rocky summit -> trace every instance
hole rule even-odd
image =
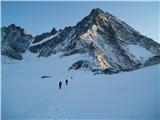
[[[87,70],[91,71],[95,73],[104,73],[109,74],[116,73],[122,71],[129,71],[148,66],[160,63],[160,44],[145,36],[140,33],[126,23],[120,20],[114,16],[107,12],[102,11],[102,10],[98,8],[92,10],[90,14],[83,19],[74,26],[66,27],[62,30],[57,30],[54,28],[49,32],[43,33],[34,37],[26,32],[26,30],[13,24],[7,27],[1,28],[2,36],[1,47],[2,55],[7,56],[11,58],[19,60],[23,60],[23,54],[27,50],[32,53],[37,54],[37,57],[48,57],[52,55],[57,53],[61,53],[60,58],[61,59],[68,56],[76,54],[84,57],[81,57],[75,61],[71,65],[67,70]]]
[[[23,59],[22,54],[26,52],[26,51],[29,47],[33,39],[32,35],[28,34],[26,30],[20,27],[15,25],[16,24],[12,24],[7,27],[5,27],[1,28],[1,54],[12,58],[14,59],[21,60]]]

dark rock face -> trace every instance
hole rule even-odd
[[[54,28],[53,28],[50,33],[50,35],[55,35],[58,31]]]
[[[33,38],[31,35],[26,32],[26,30],[20,27],[16,26],[13,24],[9,25],[11,26],[1,28],[2,37],[0,38],[2,39],[1,44],[1,51],[2,55],[6,55],[7,56],[15,59],[20,60],[24,57],[22,57],[22,53],[24,53],[28,48]]]
[[[80,60],[76,62],[69,68],[69,70],[72,69],[79,70],[77,69],[84,68],[88,68],[89,66],[89,62],[84,60]]]
[[[153,65],[158,64],[160,63],[160,55],[156,55],[158,56],[155,56],[151,58],[150,58],[145,62],[145,66],[149,66]]]
[[[46,38],[50,36],[49,32],[45,32],[47,33],[41,33],[43,34],[39,35],[36,36],[34,41],[32,42],[35,43],[39,42]]]
[[[49,36],[54,35],[58,32],[57,31],[54,27],[51,31],[52,32],[41,33],[43,34],[39,35],[36,36],[34,41],[33,42],[33,43],[37,43],[45,39],[46,38],[51,37]]]
[[[68,55],[78,54],[84,56],[84,59],[77,60],[77,62],[73,63],[69,69],[69,70],[74,69],[76,70],[81,69],[85,69],[93,71],[95,73],[106,73],[110,74],[115,73],[122,71],[129,71],[137,69],[143,67],[151,65],[160,63],[160,44],[145,36],[141,34],[124,22],[107,12],[103,12],[102,10],[97,8],[92,10],[90,14],[83,19],[74,26],[72,27],[66,27],[62,30],[57,31],[54,27],[50,32],[42,33],[41,35],[37,35],[31,45],[27,41],[27,35],[22,32],[16,32],[19,36],[14,40],[7,40],[13,42],[5,42],[6,37],[13,38],[14,29],[11,33],[4,28],[3,32],[3,37],[2,41],[4,46],[11,46],[6,49],[13,49],[5,51],[6,55],[21,59],[21,53],[25,52],[26,49],[33,53],[38,53],[38,57],[47,57],[58,52],[62,53],[61,57],[70,56]],[[137,56],[130,48],[130,46],[135,46],[144,49],[153,55],[146,58]],[[16,26],[11,25],[13,29]],[[6,33],[10,33],[10,34],[5,35]],[[29,44],[31,46],[28,48]]]
[[[59,34],[56,36],[52,38],[48,39],[49,40],[42,43],[36,45],[32,45],[29,49],[31,52],[35,53],[39,53],[39,56],[43,57],[47,57],[51,55],[52,54],[56,53],[56,52],[61,50],[61,46],[59,49],[55,49],[57,45],[58,46],[59,44],[63,44],[63,42],[67,37],[69,34],[71,30],[71,27],[66,27],[63,31],[59,31]],[[68,44],[67,42],[66,44]]]

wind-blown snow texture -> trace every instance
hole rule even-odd
[[[59,58],[58,55],[53,55],[48,58],[37,58],[33,55],[29,53],[25,53],[24,60],[13,63],[8,62],[8,63],[2,65],[2,118],[6,120],[9,119],[53,119],[63,118],[68,119],[112,119],[110,118],[117,119],[158,119],[158,93],[159,89],[158,88],[160,76],[159,71],[159,65],[148,67],[131,72],[125,72],[117,74],[111,75],[104,75],[102,74],[93,76],[92,72],[86,71],[72,71],[68,72],[66,68],[70,66],[71,62],[81,58],[81,56],[77,55],[68,56],[68,57]],[[58,88],[58,84],[59,80],[63,82],[62,88],[60,91]],[[51,76],[51,78],[42,79],[40,76],[47,75]],[[65,78],[69,80],[68,86],[64,86],[64,82]],[[72,75],[73,79],[70,79]]]

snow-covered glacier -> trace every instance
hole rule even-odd
[[[29,119],[86,119],[145,119],[158,119],[159,115],[159,97],[158,99],[159,91],[159,81],[160,79],[159,64],[134,71],[130,72],[122,72],[117,74],[109,75],[101,74],[95,75],[89,71],[68,71],[68,69],[64,69],[70,66],[70,62],[83,58],[83,56],[75,55],[59,58],[59,54],[46,58],[38,58],[33,56],[35,55],[27,52],[24,56],[24,60],[20,62],[12,61],[8,60],[6,64],[2,64],[2,119],[8,120],[13,119],[17,120],[18,119],[24,120]],[[58,89],[58,82],[62,80],[62,89]],[[44,75],[48,75],[52,77],[44,79],[40,77]],[[69,81],[68,86],[65,85],[65,81],[67,78]]]

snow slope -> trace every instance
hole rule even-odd
[[[68,69],[72,62],[84,57],[79,55],[74,55],[66,57],[58,58],[59,54],[46,58],[42,58],[32,57],[34,55],[27,53],[22,61],[17,63],[6,64],[2,64],[2,118],[6,120],[12,119],[16,120],[31,119],[87,119],[142,119],[158,119],[158,97],[159,91],[158,87],[160,78],[159,65],[148,67],[134,71],[110,75],[94,75],[88,71],[72,71],[68,72]],[[58,84],[59,80],[63,82],[62,88],[60,91],[58,88]],[[68,87],[64,85],[64,79],[69,79]],[[53,77],[44,79],[40,77],[44,75],[49,75]],[[73,76],[73,79],[70,77]]]
[[[154,56],[154,54],[153,54],[149,51],[147,49],[143,48],[138,45],[128,45],[129,49],[133,55],[135,55],[138,59],[145,58],[149,58]]]

